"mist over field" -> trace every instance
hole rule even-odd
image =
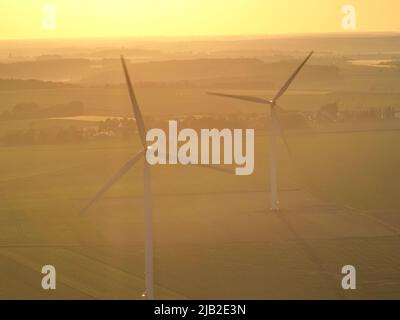
[[[167,128],[169,120],[177,120],[179,129],[255,129],[255,169],[253,175],[241,177],[188,165],[154,166],[151,177],[154,209],[155,286],[157,299],[400,299],[400,258],[399,254],[400,204],[398,193],[400,186],[400,35],[396,33],[362,33],[349,35],[327,34],[276,36],[131,38],[48,40],[0,40],[0,150],[2,166],[0,177],[0,258],[0,274],[8,276],[0,284],[0,299],[140,299],[144,289],[143,166],[141,162],[115,185],[83,216],[79,212],[118,168],[141,148],[137,120],[133,114],[120,58],[124,54],[147,128]],[[270,107],[213,96],[206,92],[248,95],[271,99],[312,49],[316,52],[279,102],[281,124],[284,128],[288,145],[278,140],[278,182],[281,212],[270,212]],[[357,265],[359,276],[357,291],[343,291],[340,286],[341,267],[347,264]],[[57,266],[57,290],[48,293],[40,288],[41,268],[45,263]]]

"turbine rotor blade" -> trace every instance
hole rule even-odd
[[[101,198],[106,191],[108,190],[120,179],[138,162],[143,155],[144,155],[145,151],[143,150],[138,153],[130,159],[118,170],[116,174],[112,176],[106,184],[101,188],[90,202],[82,209],[81,213],[83,214],[87,212],[97,200]]]
[[[147,146],[146,137],[146,131],[143,117],[139,107],[130,77],[126,64],[124,57],[121,54],[121,60],[125,76],[131,102],[138,129],[141,141],[143,146],[145,147]]]
[[[265,99],[257,97],[251,96],[239,95],[227,94],[212,92],[207,92],[207,94],[217,96],[229,98],[251,102],[270,105],[272,104],[272,101]]]
[[[311,57],[312,56],[314,52],[312,51],[307,57],[295,71],[292,75],[286,82],[273,99],[274,102],[278,100],[286,91],[299,73]]]

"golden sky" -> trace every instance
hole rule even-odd
[[[342,7],[349,4],[355,6],[357,22],[356,31],[364,32],[375,31],[400,31],[400,21],[398,17],[400,6],[400,0],[228,0],[1,0],[0,18],[1,24],[0,39],[61,38],[149,36],[246,35],[330,32],[345,32],[342,27]],[[55,24],[48,24],[49,11],[43,12],[43,6],[48,4],[56,8]]]

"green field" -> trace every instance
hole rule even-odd
[[[268,183],[268,137],[258,136],[256,143],[255,173],[249,177],[239,177],[201,168],[177,166],[154,167],[152,171],[154,204],[156,298],[253,298],[257,299],[280,298],[400,298],[400,264],[398,231],[400,202],[397,196],[400,178],[399,161],[399,133],[371,133],[289,136],[289,142],[294,153],[291,161],[281,144],[279,174],[283,212],[275,214],[269,212]],[[99,141],[80,145],[17,147],[1,147],[2,170],[0,184],[1,209],[0,214],[1,298],[101,298],[140,299],[144,287],[143,274],[143,228],[142,173],[140,164],[113,188],[83,217],[78,211],[107,179],[138,148],[138,142]],[[346,293],[340,290],[340,268],[346,264],[355,264],[359,273],[358,291]],[[46,292],[40,288],[41,266],[52,263],[57,269],[57,291]],[[350,210],[343,206],[351,206],[364,210]]]

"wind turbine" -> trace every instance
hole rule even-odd
[[[144,190],[144,208],[145,230],[145,284],[146,290],[143,296],[149,300],[154,300],[153,249],[153,239],[152,216],[152,201],[151,192],[150,169],[149,165],[145,157],[147,151],[149,147],[146,140],[146,130],[142,114],[140,110],[127,68],[124,57],[121,55],[121,60],[125,76],[129,94],[139,134],[140,140],[142,145],[142,149],[127,161],[109,180],[98,192],[90,202],[86,205],[82,211],[84,214],[98,200],[137,163],[143,158],[144,168],[144,176],[143,180]]]
[[[278,131],[280,132],[286,146],[290,151],[284,130],[279,121],[277,112],[277,108],[281,109],[277,102],[285,93],[304,66],[313,55],[313,51],[312,51],[284,84],[272,100],[265,99],[253,96],[237,95],[210,92],[207,94],[241,100],[270,106],[271,121],[270,128],[270,180],[271,202],[271,211],[279,211],[278,185],[277,178],[277,141]]]
[[[121,60],[126,80],[128,90],[142,146],[142,149],[127,161],[109,180],[98,192],[90,202],[83,208],[82,213],[86,213],[92,206],[99,199],[137,163],[143,158],[144,164],[144,175],[143,179],[144,191],[144,209],[145,231],[145,293],[142,295],[148,300],[153,300],[154,298],[153,242],[152,208],[151,181],[151,177],[150,166],[146,159],[146,152],[151,148],[146,141],[146,130],[144,121],[133,87],[127,67],[123,56],[121,56]],[[227,173],[232,173],[232,170],[217,167],[212,165],[201,165],[201,167]],[[166,157],[167,155],[162,155]]]

